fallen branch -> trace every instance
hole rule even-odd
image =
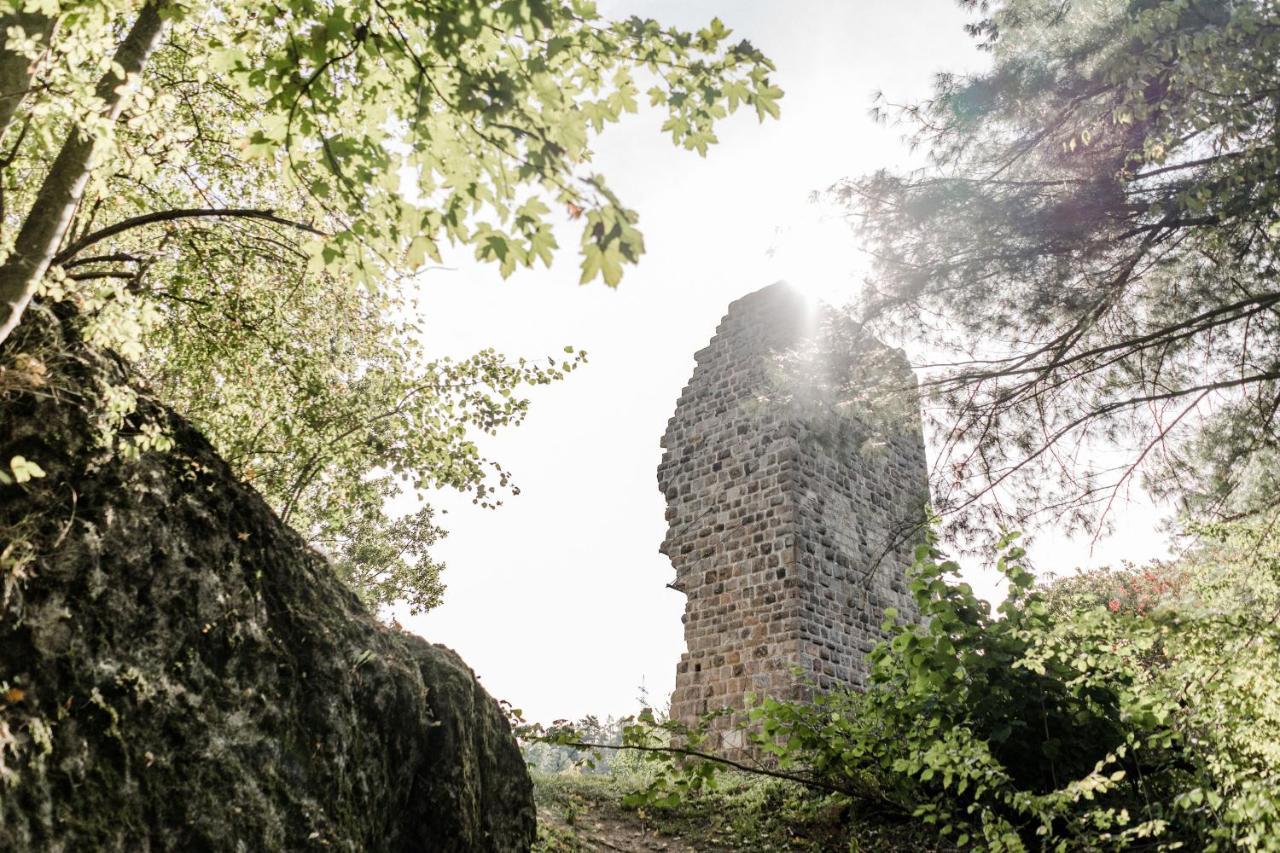
[[[725,757],[688,748],[667,746],[645,746],[633,744],[599,744],[577,741],[561,741],[548,738],[547,742],[578,749],[606,749],[618,751],[625,750],[671,754],[695,758],[729,767],[749,774],[760,775],[792,782],[829,793],[851,796],[860,796],[859,792],[837,786],[830,783],[763,767],[748,765]]]

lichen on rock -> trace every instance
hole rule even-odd
[[[159,423],[174,446],[129,457],[98,444],[105,390],[127,384],[126,370],[110,356],[87,346],[47,309],[34,309],[0,354],[0,441],[0,463],[18,455],[36,461],[46,476],[0,488],[0,850],[206,850],[499,851],[528,849],[535,834],[530,778],[503,714],[456,653],[376,622],[336,577],[324,558],[281,522],[250,486],[238,481],[197,429],[142,393],[115,445],[147,423]]]

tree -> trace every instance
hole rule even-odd
[[[511,488],[507,472],[483,457],[473,438],[519,422],[528,408],[519,389],[556,380],[582,362],[581,352],[537,363],[485,351],[463,360],[427,359],[414,324],[414,278],[447,242],[468,247],[503,274],[553,258],[557,220],[581,223],[582,281],[602,279],[612,287],[644,251],[636,217],[590,169],[593,137],[636,107],[643,86],[677,145],[706,154],[716,121],[746,104],[762,119],[778,112],[768,59],[716,21],[694,34],[667,29],[650,20],[603,21],[587,0],[284,2],[240,0],[69,2],[7,0],[0,9],[0,340],[13,335],[30,304],[72,306],[80,333],[130,359],[153,392],[192,418],[284,517],[335,556],[339,569],[375,604],[404,598],[417,608],[435,604],[441,587],[426,548],[441,534],[427,505],[406,519],[388,518],[383,505],[394,494],[443,486],[469,491],[488,506]],[[133,416],[132,390],[120,388],[103,422],[104,438],[141,451],[164,443],[154,428]]]
[[[1280,8],[1263,0],[1012,0],[990,4],[967,1],[978,15],[969,29],[991,61],[988,70],[969,75],[940,74],[931,99],[903,107],[879,100],[877,114],[907,122],[912,142],[928,151],[929,166],[903,174],[883,171],[836,186],[875,260],[874,286],[861,310],[873,326],[914,334],[939,358],[927,367],[923,386],[941,405],[936,497],[957,531],[974,530],[993,520],[1024,527],[1037,514],[1050,514],[1089,530],[1106,521],[1113,501],[1139,476],[1157,497],[1176,497],[1193,513],[1218,517],[1246,515],[1276,503],[1276,417],[1280,404],[1280,225],[1280,66]]]

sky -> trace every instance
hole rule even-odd
[[[657,548],[665,533],[664,502],[656,484],[660,436],[692,371],[694,353],[707,344],[731,300],[781,279],[837,305],[853,297],[867,267],[855,237],[836,211],[810,198],[843,177],[913,162],[898,128],[877,125],[868,115],[874,91],[900,103],[927,96],[934,73],[980,69],[984,59],[961,29],[966,17],[952,0],[680,0],[609,0],[599,5],[606,17],[639,15],[686,28],[702,27],[714,16],[762,49],[777,65],[776,83],[784,89],[781,120],[758,124],[753,114],[736,115],[717,129],[720,142],[703,157],[676,148],[659,130],[662,116],[645,108],[598,138],[594,165],[628,206],[638,211],[648,253],[615,290],[598,283],[580,288],[575,232],[560,233],[561,252],[550,270],[522,271],[503,281],[495,269],[458,253],[420,279],[426,343],[432,353],[460,355],[488,347],[516,356],[558,354],[567,344],[588,351],[589,363],[560,384],[535,390],[527,422],[497,437],[480,436],[481,450],[512,472],[521,492],[496,510],[483,510],[448,492],[432,497],[450,534],[435,550],[447,564],[445,604],[421,616],[398,615],[405,628],[460,652],[493,696],[510,701],[535,721],[636,713],[642,691],[660,708],[670,693],[682,644],[683,596],[665,586],[675,574]],[[1057,571],[1161,554],[1160,511],[1139,494],[1122,511],[1119,534],[1095,543],[1041,530],[1030,554],[1040,568]],[[994,601],[1001,595],[992,573],[966,565],[966,580]]]

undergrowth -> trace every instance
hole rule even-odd
[[[533,772],[539,819],[538,853],[563,853],[614,848],[632,850],[761,851],[854,851],[942,850],[918,824],[858,807],[850,798],[818,794],[796,783],[735,773],[721,774],[715,788],[707,788],[672,805],[626,806],[624,801],[645,789],[653,780],[645,767],[606,774]]]

